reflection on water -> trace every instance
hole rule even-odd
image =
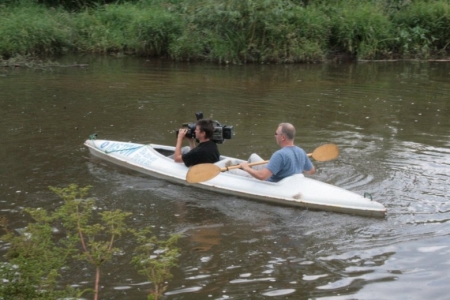
[[[0,80],[0,125],[3,141],[0,175],[0,210],[12,228],[23,228],[29,220],[21,211],[21,207],[53,208],[59,199],[48,190],[48,186],[61,186],[73,183],[93,186],[92,192],[102,209],[121,209],[133,213],[132,222],[137,227],[151,226],[162,239],[176,232],[182,234],[180,263],[166,293],[167,299],[265,299],[270,298],[295,299],[445,299],[449,291],[447,266],[449,261],[450,209],[448,198],[450,156],[449,63],[373,63],[345,65],[268,65],[220,66],[209,64],[182,64],[126,58],[120,60],[103,57],[66,57],[61,60],[90,64],[86,69],[5,70]],[[82,142],[95,132],[103,139],[175,145],[175,131],[182,123],[193,122],[197,111],[235,128],[236,135],[219,147],[223,154],[244,158],[255,152],[267,159],[277,148],[273,136],[274,130],[281,121],[293,122],[297,129],[297,141],[308,153],[326,142],[336,143],[340,149],[339,159],[327,162],[315,162],[318,172],[313,178],[337,185],[361,194],[368,193],[388,208],[387,219],[375,219],[272,205],[198,190],[131,172],[91,157]],[[129,258],[123,255],[103,270],[101,299],[145,299],[151,285],[128,264]],[[82,266],[73,266],[68,283],[81,288],[92,287],[93,271]],[[130,253],[134,246],[120,240],[125,253]],[[3,252],[8,245],[0,244]]]

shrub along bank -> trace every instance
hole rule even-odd
[[[191,60],[211,61],[222,63],[245,63],[249,62],[268,63],[322,62],[337,54],[357,59],[417,58],[421,59],[449,57],[450,49],[450,0],[341,0],[331,1],[315,0],[164,0],[116,1],[109,4],[105,1],[22,0],[18,1],[0,0],[0,56],[6,59],[19,55],[37,55],[69,53],[116,53],[131,54],[148,57],[159,57],[182,61]]]

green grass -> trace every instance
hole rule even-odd
[[[71,52],[97,53],[102,54],[113,52],[153,57],[168,57],[174,60],[203,60],[224,63],[288,63],[325,61],[330,54],[346,54],[356,59],[409,58],[427,58],[433,56],[445,57],[449,55],[450,35],[450,0],[429,0],[383,0],[376,1],[362,0],[311,1],[289,0],[164,0],[121,1],[106,5],[92,5],[96,1],[89,1],[91,8],[75,11],[68,11],[61,8],[41,5],[32,0],[22,0],[15,2],[0,0],[0,56],[6,58],[18,55],[38,55]]]
[[[383,11],[382,7],[367,2],[355,1],[349,1],[344,3],[340,7],[335,7],[333,13],[329,13],[331,20],[331,31],[329,47],[341,52],[346,52],[363,59],[372,59],[388,55],[390,50],[389,45],[394,40],[393,33],[393,27],[388,17]]]
[[[450,1],[440,0],[442,1],[419,1],[415,2],[401,10],[392,16],[392,21],[397,29],[397,41],[396,45],[398,52],[404,56],[423,57],[427,57],[430,55],[435,55],[448,56],[450,48]]]
[[[0,55],[7,57],[16,55],[35,54],[57,54],[70,47],[70,24],[72,20],[69,13],[56,9],[48,9],[30,2],[25,2],[25,4],[20,6],[3,9],[0,15]]]

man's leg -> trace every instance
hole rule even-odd
[[[252,163],[257,162],[264,161],[258,154],[254,153],[252,154],[251,154],[248,160],[248,163]],[[253,166],[252,167],[253,169],[258,170],[263,169],[266,164],[261,165]]]

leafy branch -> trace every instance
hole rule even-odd
[[[88,291],[93,291],[95,300],[99,298],[99,287],[101,271],[101,267],[112,260],[115,254],[122,250],[114,245],[119,238],[126,234],[130,235],[137,240],[136,256],[132,258],[132,263],[139,269],[139,273],[144,275],[152,281],[155,287],[149,294],[149,299],[158,299],[167,288],[166,281],[172,277],[170,269],[176,265],[179,250],[176,246],[179,236],[174,234],[167,241],[159,241],[151,232],[150,228],[138,230],[129,227],[126,222],[131,213],[119,210],[105,211],[95,214],[95,199],[86,197],[91,186],[81,188],[74,184],[64,188],[49,188],[63,199],[63,205],[51,213],[43,209],[24,209],[35,221],[20,231],[20,235],[7,229],[7,220],[0,220],[0,226],[7,232],[1,239],[11,244],[7,254],[8,262],[0,265],[0,275],[7,281],[0,286],[0,299],[36,299],[79,298]],[[57,290],[58,283],[62,276],[61,272],[73,258],[84,261],[94,266],[96,271],[94,288],[80,291],[67,287],[63,290]],[[59,238],[55,238],[55,229],[61,225],[65,235]]]

